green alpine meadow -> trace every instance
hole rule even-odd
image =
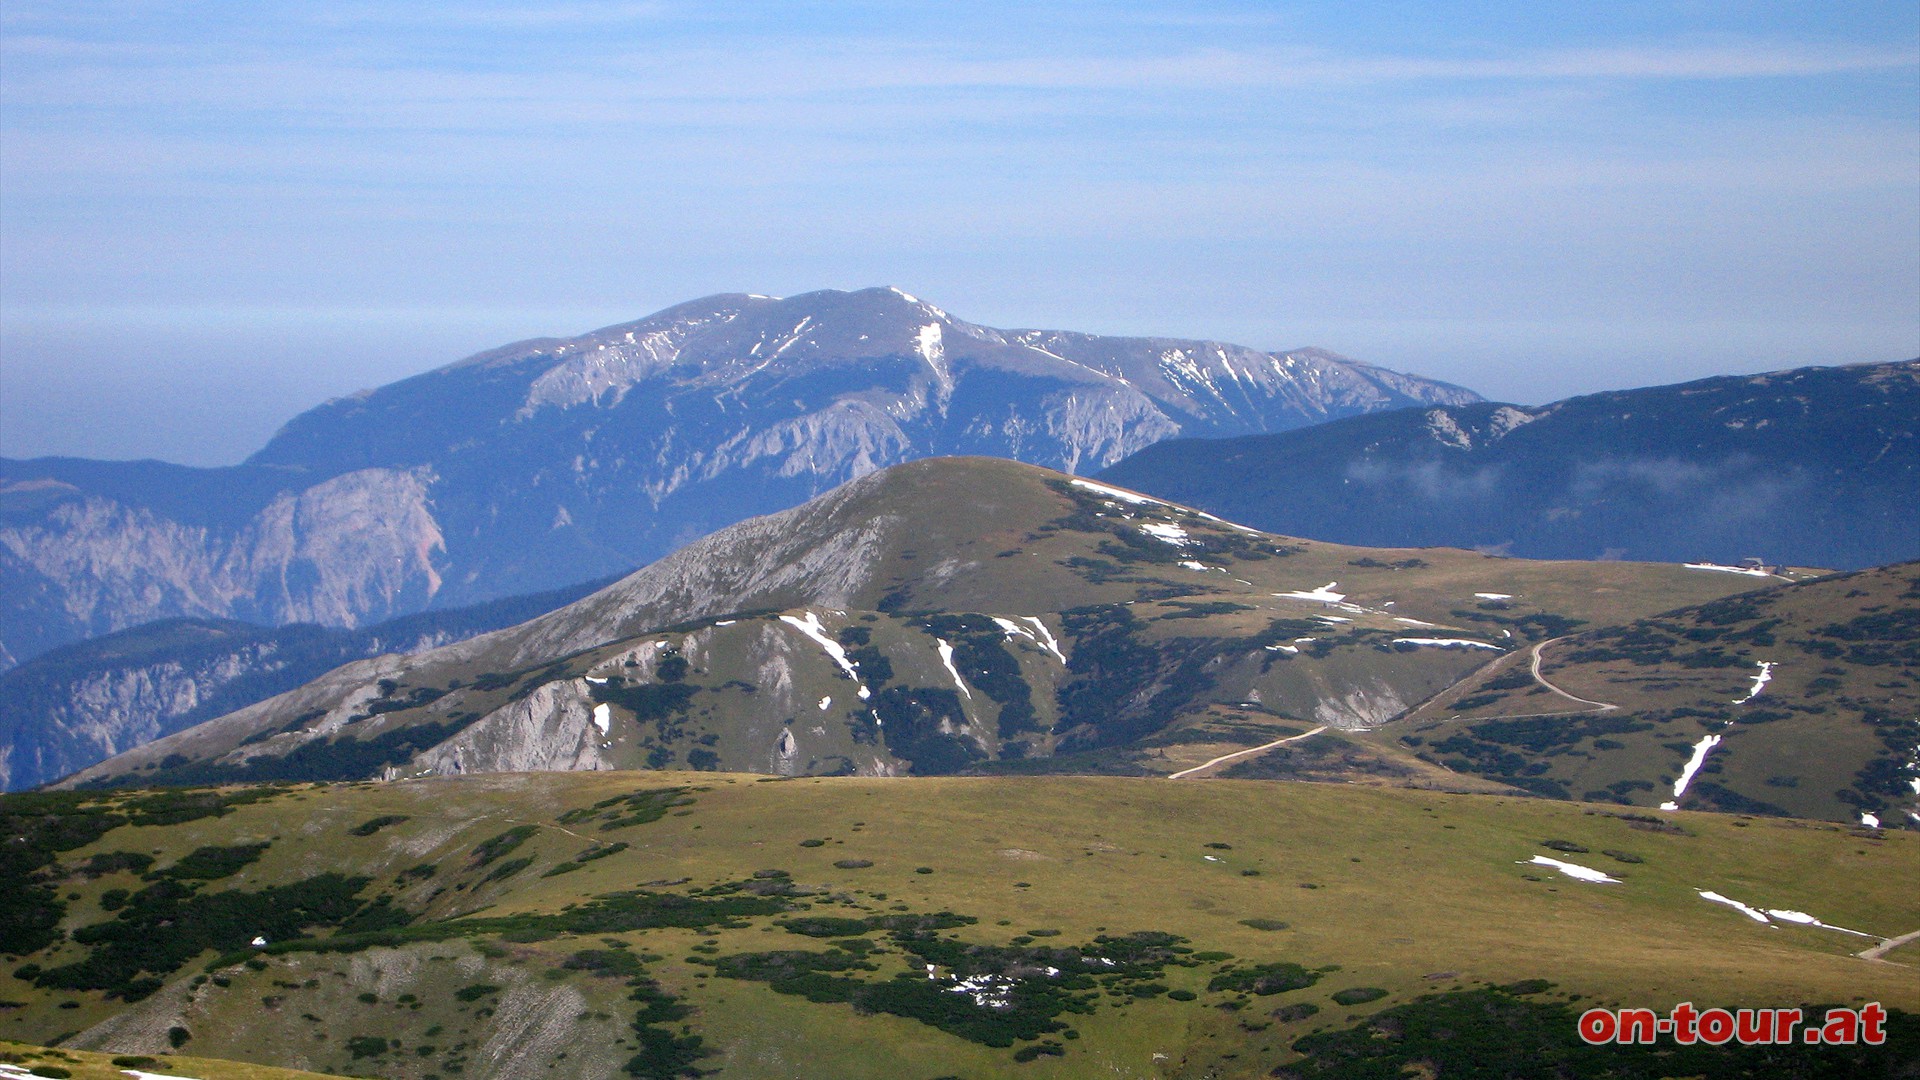
[[[353,662],[307,685],[123,754],[47,788],[7,796],[0,1036],[57,1053],[145,1056],[185,1075],[244,1076],[244,1062],[342,1077],[582,1077],[1899,1076],[1914,1067],[1920,996],[1912,722],[1901,713],[1920,662],[1920,565],[1858,571],[1513,559],[1454,549],[1355,548],[1265,533],[1132,491],[1004,460],[947,457],[895,466],[787,512],[739,524],[532,622],[423,652]],[[1587,1008],[1668,1008],[1887,1008],[1887,1041],[1880,1045],[1586,1045],[1576,1023]]]

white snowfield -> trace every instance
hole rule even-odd
[[[1142,522],[1139,527],[1142,531],[1155,538],[1177,547],[1184,547],[1192,542],[1185,530],[1175,525],[1156,522]]]
[[[1339,582],[1333,581],[1316,589],[1310,590],[1302,590],[1272,594],[1276,597],[1337,604],[1345,600],[1346,594],[1333,591]]]
[[[1581,865],[1536,854],[1529,860],[1519,865],[1538,865],[1549,866],[1570,877],[1592,883],[1620,883],[1619,879],[1613,878],[1600,871]]]
[[[1394,638],[1392,643],[1418,646],[1490,649],[1501,652],[1500,646],[1476,640],[1455,638]]]
[[[1703,899],[1732,907],[1756,921],[1763,923],[1770,922],[1768,916],[1763,912],[1737,900],[1732,899],[1713,891],[1697,890],[1699,896]]]
[[[1261,535],[1263,531],[1220,518],[1204,511],[1195,511],[1200,517],[1249,534]]]
[[[1017,616],[1018,622],[1013,619],[994,616],[993,621],[1010,637],[1023,637],[1039,645],[1063,664],[1067,662],[1051,632],[1039,618],[1034,616]],[[1032,630],[1020,624],[1022,622],[1030,624]]]
[[[1071,485],[1096,492],[1102,495],[1136,505],[1151,505],[1168,506],[1172,505],[1162,501],[1132,492],[1083,479],[1076,478],[1070,481]]]
[[[1694,570],[1723,572],[1755,577],[1770,577],[1777,576],[1762,570],[1753,568],[1729,566],[1709,563],[1684,563],[1684,568]]]
[[[952,659],[954,650],[950,643],[943,639],[936,639],[937,650],[943,664],[950,674],[956,686],[960,691],[962,695],[970,699],[971,693],[954,664]]]
[[[1773,661],[1760,661],[1759,670],[1748,693],[1742,698],[1734,700],[1732,704],[1744,704],[1756,698],[1771,679],[1771,673],[1776,665]]]
[[[604,737],[610,732],[611,710],[608,704],[602,703],[595,706],[592,718],[594,723]]]
[[[1506,600],[1512,598],[1512,594],[1485,592],[1478,592],[1474,594],[1476,598],[1488,600]]]
[[[795,628],[821,646],[828,655],[856,684],[858,697],[865,701],[872,695],[860,678],[856,665],[849,660],[843,647],[826,634],[817,614],[809,610],[804,613],[805,619],[780,614],[779,619]]]
[[[1878,940],[1876,935],[1826,923],[1807,913],[1790,909],[1760,909],[1713,891],[1695,890],[1702,899],[1732,907],[1754,920],[1766,924],[1777,921],[1825,929]]]
[[[1675,781],[1673,791],[1673,800],[1661,804],[1659,809],[1671,811],[1678,809],[1678,801],[1683,795],[1688,785],[1704,763],[1711,750],[1721,742],[1722,736],[1715,734],[1703,737],[1693,748],[1692,756],[1683,769],[1681,776]]]

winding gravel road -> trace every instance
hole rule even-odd
[[[1282,738],[1269,743],[1217,757],[1195,767],[1171,774],[1167,778],[1171,780],[1178,779],[1206,770],[1225,762],[1239,758],[1254,755],[1290,743],[1305,739],[1327,730],[1327,725],[1321,725],[1301,734]]]

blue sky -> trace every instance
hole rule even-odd
[[[301,408],[520,337],[583,332],[707,293],[898,285],[974,322],[1209,337],[1275,349],[1311,344],[1528,403],[1601,389],[1803,364],[1905,359],[1920,354],[1920,7],[1911,3],[1319,4],[198,3],[8,1],[0,10],[0,452],[236,462]]]

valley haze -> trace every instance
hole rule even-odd
[[[741,518],[785,508],[888,464],[936,454],[994,454],[1073,472],[1092,472],[1164,437],[1279,431],[1383,408],[1478,401],[1474,392],[1312,349],[1272,354],[1221,342],[990,328],[967,322],[895,288],[774,297],[734,293],[704,298],[576,338],[523,341],[301,413],[242,465],[218,469],[73,459],[0,460],[0,666],[72,641],[159,618],[189,616],[352,627],[398,615],[556,588],[634,568]]]
[[[0,6],[0,1080],[699,1080],[1519,1080],[1914,1080],[1920,1073],[1920,5],[1164,2],[800,5],[678,0],[208,5],[10,0]],[[1585,1043],[1581,1016],[1781,1009],[1827,1040]]]

